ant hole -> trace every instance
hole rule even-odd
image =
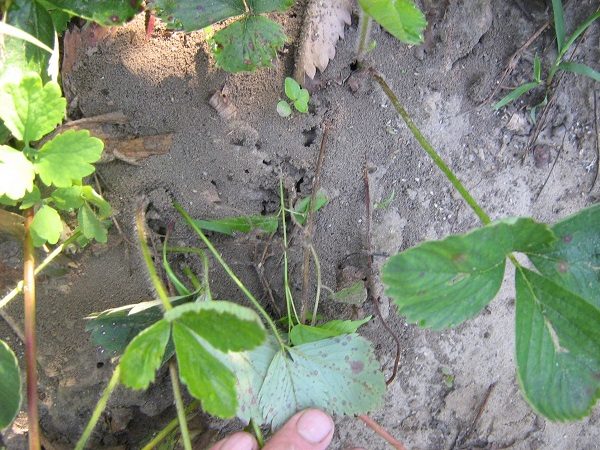
[[[97,368],[100,369],[104,367],[104,363],[102,362],[98,362],[96,365]]]

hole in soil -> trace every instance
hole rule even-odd
[[[255,148],[256,150],[260,150],[262,147],[262,143],[259,141],[258,140],[255,144]]]
[[[249,174],[249,169],[245,169],[244,172],[244,173]]]
[[[102,362],[98,362],[96,365],[97,368],[100,369],[104,367],[104,363]]]
[[[263,160],[262,163],[267,166],[271,166],[272,163],[271,160]]]
[[[301,193],[301,186],[304,181],[304,179],[302,176],[295,184],[295,189],[297,193]]]
[[[313,127],[307,130],[303,130],[302,133],[304,136],[304,147],[308,147],[313,144],[316,138],[316,126]]]
[[[355,60],[350,64],[350,68],[353,72],[357,70],[359,66],[359,64],[357,60]]]

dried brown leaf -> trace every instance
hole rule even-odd
[[[296,70],[294,76],[299,83],[304,84],[304,73],[313,80],[317,67],[322,73],[335,55],[335,47],[338,39],[343,38],[345,25],[350,25],[352,4],[350,0],[310,0],[306,10],[303,27],[296,59]]]

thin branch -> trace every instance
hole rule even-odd
[[[358,418],[363,421],[366,425],[374,431],[391,445],[394,449],[399,450],[407,450],[403,443],[393,437],[390,433],[377,423],[377,422],[367,415],[359,415]]]

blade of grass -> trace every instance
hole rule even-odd
[[[600,73],[592,68],[584,64],[579,63],[567,62],[562,62],[559,66],[560,69],[570,72],[586,76],[600,83]]]
[[[591,24],[600,17],[600,10],[598,10],[589,17],[577,27],[577,28],[564,44],[564,48],[560,51],[559,56],[557,59],[560,62],[565,54],[568,50],[574,43],[581,34],[584,33]]]
[[[534,81],[522,85],[516,88],[510,93],[495,104],[493,106],[495,110],[499,109],[514,101],[526,93],[538,86],[540,83]]]
[[[564,14],[562,0],[552,0],[553,14],[555,33],[557,41],[558,53],[560,54],[563,50],[565,43],[564,44],[565,37]]]
[[[179,295],[189,295],[190,292],[185,285],[177,276],[172,269],[168,261],[167,257],[167,253],[168,233],[166,234],[164,242],[162,251],[163,265],[166,274],[169,279],[173,284]]]

